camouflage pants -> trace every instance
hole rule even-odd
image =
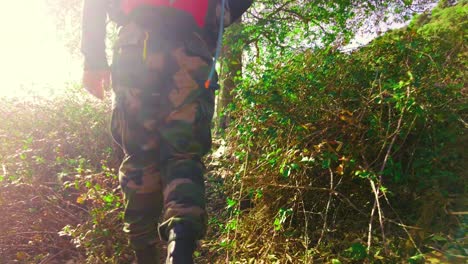
[[[164,240],[168,240],[168,232],[174,224],[179,223],[187,226],[199,240],[204,235],[206,227],[205,194],[203,174],[204,166],[201,159],[211,148],[211,135],[210,126],[214,109],[214,89],[207,89],[202,86],[209,72],[211,55],[204,42],[195,33],[191,36],[185,36],[183,40],[169,40],[156,32],[146,31],[132,22],[121,29],[116,45],[112,69],[115,98],[112,119],[112,134],[115,140],[123,149],[125,156],[119,171],[120,184],[124,194],[125,208],[124,216],[125,228],[133,247],[137,249],[155,243],[158,231],[157,222],[162,221],[159,227],[159,234]]]

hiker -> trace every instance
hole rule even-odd
[[[206,230],[207,220],[202,158],[211,149],[211,134],[210,127],[214,109],[214,93],[217,88],[217,75],[210,74],[213,68],[213,58],[222,26],[227,26],[237,19],[250,7],[252,0],[84,0],[82,49],[85,59],[83,85],[93,95],[102,99],[112,72],[112,87],[115,94],[111,124],[112,136],[122,149],[125,156],[119,170],[119,180],[124,196],[124,231],[128,234],[130,243],[135,252],[137,263],[158,263],[156,246],[157,234],[168,243],[168,254],[166,263],[192,263],[196,242],[203,237]],[[112,66],[108,66],[105,52],[106,24],[107,16],[121,27],[115,44]],[[156,225],[158,220],[162,220],[161,224]]]

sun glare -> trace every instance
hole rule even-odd
[[[59,39],[53,20],[47,15],[46,1],[42,0],[32,1],[6,1],[2,2],[3,13],[0,17],[0,40],[1,44],[0,55],[0,67],[1,75],[0,96],[27,96],[27,90],[37,95],[45,95],[45,90],[58,93],[66,87],[65,83],[78,82],[80,73],[80,61],[69,54],[66,49],[63,41]]]

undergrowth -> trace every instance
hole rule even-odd
[[[117,263],[118,259],[125,261],[133,258],[128,248],[121,224],[121,199],[116,172],[118,166],[120,155],[113,145],[108,130],[110,102],[98,103],[78,88],[72,88],[65,96],[16,98],[4,100],[0,108],[3,119],[0,123],[0,206],[3,213],[0,217],[0,224],[2,231],[0,238],[0,263],[10,263],[17,261],[24,263],[64,263],[68,260],[72,260],[76,263]]]
[[[259,73],[257,65],[248,65],[246,70],[251,72],[236,93],[236,103],[230,109],[234,120],[226,140],[228,145],[222,162],[232,172],[228,180],[227,206],[229,214],[221,232],[218,249],[232,263],[252,263],[260,259],[267,263],[309,263],[313,262],[356,263],[434,262],[439,263],[467,261],[466,216],[463,212],[463,201],[466,196],[466,157],[464,151],[466,140],[466,31],[467,7],[465,2],[449,8],[437,8],[419,24],[417,19],[407,28],[391,32],[375,40],[367,46],[348,54],[328,49],[313,50],[283,58],[271,58],[268,69]]]

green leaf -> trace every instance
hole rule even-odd
[[[346,250],[345,251],[346,255],[352,259],[355,260],[362,260],[366,258],[367,256],[367,252],[365,246],[360,243],[353,243],[351,247]]]
[[[280,173],[284,178],[288,178],[290,176],[291,172],[291,171],[290,167],[286,165],[287,166],[282,166],[280,169]]]
[[[301,162],[306,163],[314,163],[315,161],[316,160],[312,157],[302,157]]]
[[[433,235],[431,238],[431,240],[438,242],[447,242],[447,238],[443,237],[439,235]]]
[[[411,6],[413,4],[413,0],[403,0],[404,4],[407,6]]]
[[[423,254],[419,254],[414,256],[413,256],[408,259],[408,262],[411,264],[415,264],[424,263],[424,256]]]
[[[275,218],[274,223],[274,229],[275,231],[279,231],[281,228],[281,220],[279,218]]]
[[[330,159],[326,159],[322,161],[322,167],[323,169],[327,169],[330,168],[331,164],[331,160]]]
[[[228,204],[227,208],[230,209],[236,206],[237,204],[237,200],[232,199],[228,198],[227,199],[227,206]]]
[[[109,204],[113,202],[114,200],[114,196],[111,194],[103,196],[103,200],[107,203]]]

